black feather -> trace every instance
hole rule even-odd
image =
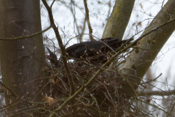
[[[126,45],[130,43],[130,40],[120,40],[113,38],[104,38],[106,39],[102,39],[99,41],[91,41],[83,42],[76,44],[73,45],[67,48],[66,49],[67,54],[69,58],[74,58],[72,59],[79,58],[88,59],[92,57],[93,57],[93,61],[98,61],[96,62],[103,61],[107,61],[105,60],[101,60],[104,59],[108,59],[106,58],[105,57],[108,52],[112,52],[113,50],[113,52],[118,51],[116,50],[124,44]],[[101,55],[99,54],[100,52],[101,54]]]

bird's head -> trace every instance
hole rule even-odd
[[[53,64],[55,64],[57,61],[57,57],[48,47],[47,49],[49,53],[49,55],[47,55],[47,59]]]

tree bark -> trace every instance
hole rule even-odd
[[[166,42],[175,29],[175,1],[173,0],[169,0],[166,4],[157,15],[151,23],[146,29],[142,35],[142,36],[150,32],[152,32],[142,38],[138,43],[139,43],[136,48],[132,51],[130,55],[126,60],[126,62],[122,65],[120,69],[120,73],[122,73],[126,81],[130,82],[128,83],[126,83],[122,88],[122,92],[127,92],[127,94],[133,95],[133,93],[137,88],[144,75],[154,60],[158,53],[162,47]],[[162,26],[159,28],[157,27]]]
[[[128,22],[130,18],[131,13],[134,5],[135,0],[116,0],[116,2],[111,15],[107,23],[102,37],[104,38],[111,37],[117,38],[121,40],[122,40],[123,35],[127,26]]]
[[[41,101],[42,95],[41,97],[42,90],[41,92],[40,87],[44,82],[40,80],[43,76],[46,76],[46,73],[41,72],[45,61],[45,56],[43,43],[42,38],[42,34],[35,36],[31,38],[27,38],[19,40],[9,41],[0,41],[1,53],[1,60],[2,76],[3,84],[9,87],[5,91],[6,104],[8,108],[8,115],[11,116],[27,117],[28,112],[26,111],[32,105],[29,105],[28,101]],[[10,38],[23,36],[32,34],[41,31],[40,8],[40,0],[0,0],[0,30],[1,28],[0,34],[0,38]],[[29,112],[31,114],[33,112]]]

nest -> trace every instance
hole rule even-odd
[[[49,107],[46,109],[49,109],[52,114],[56,116],[67,116],[74,115],[80,117],[90,117],[88,116],[97,117],[105,117],[110,116],[114,117],[124,115],[132,116],[130,115],[137,115],[133,112],[137,112],[135,111],[131,110],[131,102],[126,99],[124,95],[120,93],[120,88],[121,88],[124,81],[120,74],[117,72],[117,68],[116,67],[112,67],[106,66],[106,68],[101,68],[102,65],[98,64],[97,65],[91,64],[86,61],[82,61],[80,60],[78,61],[70,62],[68,63],[69,69],[71,73],[71,77],[73,78],[73,83],[75,90],[71,96],[70,93],[70,85],[68,76],[65,70],[64,66],[60,60],[59,66],[58,68],[54,67],[50,67],[49,71],[51,76],[50,78],[51,84],[51,97],[47,99],[52,99],[52,100]],[[101,71],[94,77],[94,73],[96,75],[99,69]],[[138,114],[138,109],[137,111]]]

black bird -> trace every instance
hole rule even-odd
[[[49,55],[47,55],[47,59],[49,60],[51,64],[56,65],[54,66],[58,67],[58,62],[57,57],[50,49],[46,47],[49,53]]]
[[[66,47],[66,52],[68,56],[68,58],[77,59],[79,58],[87,60],[91,62],[102,62],[102,63],[107,61],[108,57],[107,54],[112,52],[116,52],[120,47],[123,47],[129,44],[132,39],[126,40],[121,40],[114,38],[104,38],[106,39],[102,39],[99,41],[89,41],[83,42],[76,44],[73,45],[67,48]]]

